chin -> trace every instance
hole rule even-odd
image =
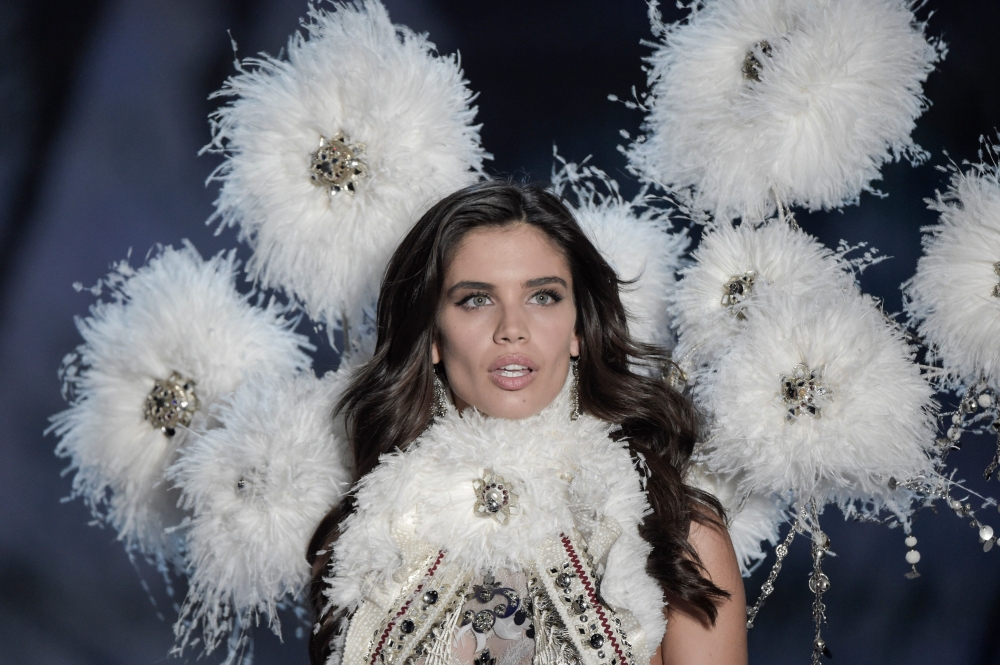
[[[556,395],[546,396],[533,391],[500,391],[493,389],[491,394],[486,395],[477,408],[484,413],[492,417],[516,420],[530,417],[538,414],[555,399]]]

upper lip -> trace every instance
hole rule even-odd
[[[493,372],[510,365],[519,365],[525,367],[531,371],[537,371],[537,366],[529,357],[522,355],[505,355],[495,360],[489,367],[488,371]]]

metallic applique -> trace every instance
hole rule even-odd
[[[143,410],[144,419],[168,436],[174,436],[177,426],[189,426],[193,415],[200,405],[199,401],[194,391],[195,385],[194,381],[185,378],[173,371],[166,380],[156,379],[153,388],[146,398]]]
[[[597,587],[598,583],[595,573],[596,566],[585,548],[580,548],[564,533],[559,541],[563,551],[562,564],[549,566],[544,573],[549,580],[567,615],[576,619],[572,623],[571,634],[574,642],[591,652],[583,660],[611,665],[634,665],[633,649],[628,639],[620,618],[599,599]]]
[[[766,40],[762,40],[754,44],[753,48],[746,53],[741,70],[744,78],[751,81],[759,82],[761,74],[763,70],[763,66],[756,54],[758,52],[765,56],[770,57],[772,54],[772,47]]]
[[[484,517],[491,517],[502,524],[506,524],[512,515],[519,513],[518,495],[514,493],[509,483],[488,469],[484,474],[483,478],[473,481],[474,490],[476,495],[476,502],[474,508],[476,515]]]
[[[368,166],[357,157],[366,149],[365,143],[351,144],[342,132],[338,131],[332,138],[320,137],[319,146],[311,156],[309,169],[313,184],[326,189],[331,197],[344,190],[349,196],[355,193],[357,182],[368,175]]]
[[[392,665],[396,663],[411,663],[417,658],[428,656],[433,650],[442,651],[446,647],[450,650],[450,641],[447,637],[452,631],[461,605],[465,599],[468,582],[447,573],[440,575],[439,570],[445,552],[439,552],[419,583],[388,616],[385,625],[373,632],[366,661],[369,665]]]
[[[500,584],[490,573],[475,585],[472,571],[454,562],[447,562],[444,552],[425,562],[425,568],[392,605],[377,610],[382,619],[370,624],[372,607],[367,603],[350,619],[344,665],[410,665],[422,659],[425,665],[447,665],[451,660],[456,637],[467,631],[477,636],[477,657],[488,663],[494,656],[485,651],[486,633],[499,627],[501,621],[512,621],[534,645],[533,665],[640,665],[622,620],[632,620],[630,614],[619,615],[599,598],[595,561],[577,533],[573,537],[562,535],[549,541],[539,549],[539,560],[525,568],[526,596]],[[470,608],[465,605],[468,601],[497,602],[492,608]],[[363,635],[353,631],[355,620],[366,626]]]
[[[723,295],[721,301],[722,305],[733,310],[737,319],[744,320],[746,317],[742,307],[739,307],[751,294],[753,286],[757,278],[756,271],[748,271],[741,275],[734,275],[723,285]]]
[[[991,295],[995,298],[1000,298],[1000,282],[993,287]],[[996,275],[1000,277],[1000,262],[993,263],[993,270]]]
[[[820,370],[812,370],[807,366],[800,363],[793,370],[792,375],[781,376],[781,388],[779,394],[787,408],[786,420],[791,420],[804,414],[817,418],[821,417],[821,401],[832,392],[820,383]]]

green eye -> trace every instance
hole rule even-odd
[[[473,299],[473,303],[477,306],[482,306],[486,304],[487,300],[484,296],[477,296]]]
[[[536,298],[539,304],[548,304],[552,298],[547,294],[542,293],[537,295]]]

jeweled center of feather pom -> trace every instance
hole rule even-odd
[[[195,383],[173,371],[166,380],[156,379],[153,388],[146,398],[143,411],[145,419],[168,436],[173,436],[176,432],[176,426],[189,426],[195,412],[199,406],[199,401],[194,391]]]
[[[475,514],[482,517],[491,517],[503,525],[509,521],[511,515],[519,513],[518,495],[513,492],[509,483],[501,477],[487,470],[482,479],[476,479],[473,484],[476,495]]]
[[[817,418],[821,416],[821,402],[825,397],[829,396],[831,391],[820,383],[820,370],[812,370],[807,366],[800,363],[794,367],[792,374],[781,377],[781,388],[780,395],[787,409],[786,420],[792,420],[803,414]]]
[[[1000,282],[993,287],[991,295],[996,298],[1000,298]],[[996,275],[1000,277],[1000,262],[993,263],[993,270]]]
[[[737,307],[743,302],[751,295],[753,286],[757,276],[754,271],[749,271],[741,275],[731,277],[723,286],[723,293],[721,304],[733,310],[736,318],[743,321],[746,317],[742,307]]]
[[[772,47],[766,40],[762,40],[754,44],[754,47],[746,53],[741,71],[745,79],[757,82],[760,82],[760,75],[763,70],[763,66],[760,60],[757,56],[758,53],[764,56],[770,57],[772,53]]]
[[[357,182],[368,174],[368,166],[357,157],[365,151],[365,143],[351,144],[342,132],[337,132],[332,138],[320,137],[319,147],[311,156],[310,167],[311,179],[314,185],[325,188],[330,196],[334,196],[343,191],[350,195],[355,193]]]

